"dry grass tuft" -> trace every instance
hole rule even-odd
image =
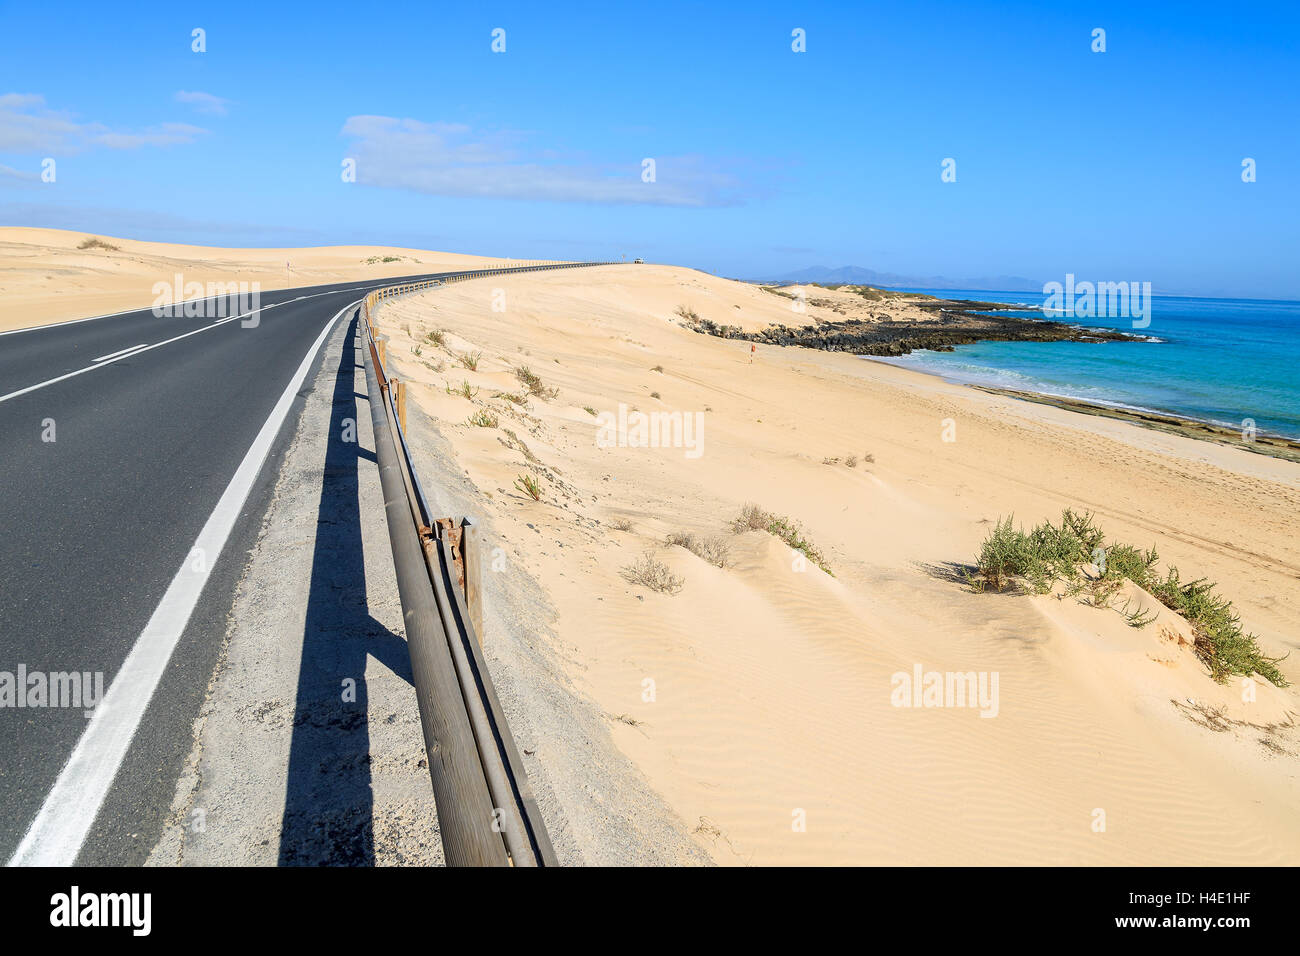
[[[794,550],[799,551],[810,561],[830,576],[835,577],[826,561],[825,557],[820,551],[806,536],[801,526],[790,518],[769,513],[754,504],[746,504],[737,518],[732,521],[732,532],[740,534],[753,530],[765,531],[777,537]]]
[[[660,593],[674,594],[681,590],[685,580],[672,574],[668,567],[654,557],[653,552],[646,552],[633,564],[623,569],[622,576],[630,583],[641,586]]]
[[[555,398],[559,393],[559,389],[546,387],[540,377],[535,374],[528,366],[524,365],[514,369],[515,376],[525,387],[530,395],[543,399]]]
[[[668,535],[666,542],[668,545],[682,547],[709,563],[721,568],[726,567],[729,556],[729,546],[725,539],[718,537],[700,537],[690,532],[678,532]]]

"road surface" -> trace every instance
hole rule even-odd
[[[209,301],[203,318],[157,317],[149,309],[0,335],[0,845],[0,859],[15,863],[139,863],[147,856],[169,806],[181,762],[191,747],[192,724],[224,635],[233,592],[264,513],[282,453],[298,416],[301,384],[320,362],[325,331],[345,307],[372,289],[404,281],[388,279],[262,293],[259,312],[247,315],[236,300]],[[74,673],[101,677],[109,698],[92,711],[70,707],[39,706],[39,676]],[[4,672],[10,674],[10,699],[4,699]]]

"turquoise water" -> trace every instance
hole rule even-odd
[[[1300,438],[1300,301],[1192,298],[1153,296],[1148,327],[1134,330],[1128,318],[1069,319],[1079,325],[1112,328],[1158,338],[1155,342],[1113,343],[1035,342],[989,342],[957,347],[953,352],[918,351],[904,357],[872,359],[943,376],[948,380],[1050,394],[1133,408],[1160,411],[1239,428],[1250,418],[1259,431]],[[1045,297],[1037,293],[972,290],[908,289],[941,296],[1041,306]]]

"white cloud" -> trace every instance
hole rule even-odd
[[[616,163],[596,164],[566,160],[560,151],[541,148],[525,149],[524,136],[514,133],[477,134],[465,125],[380,116],[362,115],[349,117],[341,133],[351,140],[347,155],[357,161],[357,181],[381,187],[402,188],[433,195],[614,204],[636,204],[703,207],[739,204],[740,185],[735,176],[694,157],[656,157],[656,182],[642,182],[642,156],[627,156]]]
[[[0,163],[0,177],[18,179],[24,181],[37,181],[40,177],[36,172],[20,170]]]
[[[132,149],[144,146],[166,146],[193,143],[199,135],[205,134],[207,130],[187,124],[179,123],[162,123],[138,132],[128,132],[106,131],[92,136],[92,142],[112,149]]]
[[[208,131],[188,124],[163,123],[136,130],[114,129],[97,122],[80,122],[72,113],[47,109],[43,96],[33,94],[0,94],[0,151],[53,155],[74,153],[96,146],[114,149],[131,149],[147,146],[164,146],[191,143]]]
[[[227,114],[230,101],[206,92],[181,90],[174,94],[174,101],[193,106],[198,112],[215,115],[223,116]]]
[[[37,94],[25,94],[12,93],[8,94],[0,94],[0,108],[17,108],[33,106],[41,106],[44,102],[44,98]]]

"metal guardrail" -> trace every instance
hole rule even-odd
[[[374,313],[385,300],[462,281],[517,273],[611,264],[592,262],[506,267],[461,273],[388,287],[369,293],[360,305],[360,323],[365,332],[367,392],[382,399],[370,402],[382,489],[416,691],[446,861],[450,866],[552,866],[558,863],[481,652],[481,544],[473,519],[435,517],[418,478],[406,439],[405,386],[385,372],[385,343],[375,335]]]

